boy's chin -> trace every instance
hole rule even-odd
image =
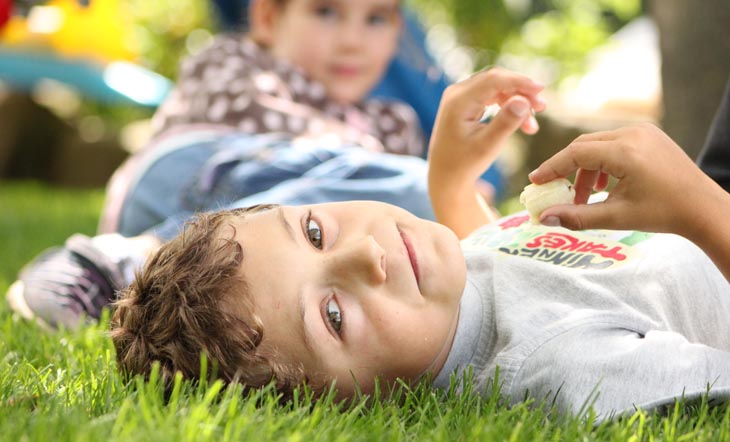
[[[417,385],[422,379],[410,381],[405,379],[398,379],[390,381],[385,381],[381,379],[377,379],[367,384],[358,384],[354,387],[348,386],[345,387],[336,383],[332,384],[334,402],[345,403],[358,402],[363,399],[369,400],[376,399],[380,400],[388,398],[395,394],[397,397],[398,391],[402,389],[404,385],[411,386]],[[428,380],[433,379],[429,376]],[[327,391],[323,392],[326,396]]]

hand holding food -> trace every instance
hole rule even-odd
[[[531,184],[525,187],[520,196],[520,201],[526,208],[530,215],[530,219],[533,224],[540,224],[540,214],[546,209],[556,205],[569,204],[573,204],[575,196],[575,190],[570,181],[564,178],[560,178],[540,185],[536,184]]]

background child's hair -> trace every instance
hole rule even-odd
[[[148,377],[155,362],[159,362],[162,379],[169,388],[176,372],[181,372],[185,379],[200,379],[201,353],[209,360],[208,381],[214,376],[227,384],[234,382],[241,383],[246,389],[264,386],[273,380],[279,392],[287,398],[295,386],[307,381],[301,367],[292,367],[277,363],[275,355],[260,348],[264,333],[262,323],[253,313],[252,301],[247,293],[247,285],[240,271],[240,265],[244,257],[241,245],[234,239],[235,229],[228,221],[233,217],[270,209],[269,205],[236,210],[201,214],[188,224],[179,236],[162,246],[137,275],[133,283],[121,293],[120,298],[115,304],[111,325],[111,335],[116,351],[120,370],[128,376],[138,374]]]

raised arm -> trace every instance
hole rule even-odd
[[[726,277],[730,279],[730,228],[727,221],[730,217],[730,195],[699,169],[678,145],[655,125],[645,124],[614,130],[583,135],[546,161],[530,174],[530,181],[539,184],[575,173],[576,205],[556,206],[545,210],[539,219],[546,224],[558,224],[571,229],[606,228],[613,229],[629,229],[680,234],[694,242],[710,256]],[[604,202],[584,205],[592,190],[605,190],[610,175],[618,180]]]
[[[493,163],[508,136],[520,127],[527,134],[535,133],[539,129],[531,111],[542,111],[545,105],[539,94],[544,88],[527,77],[499,68],[494,68],[487,71],[482,71],[463,81],[450,86],[443,95],[429,147],[429,193],[437,220],[450,228],[462,239],[478,227],[494,219],[494,212],[477,192],[476,183],[481,174]],[[497,104],[502,108],[489,123],[480,122],[486,105]]]

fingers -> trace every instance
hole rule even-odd
[[[701,172],[681,148],[656,126],[646,123],[604,132],[582,135],[530,173],[529,178],[533,183],[540,184],[577,172],[574,184],[576,192],[575,206],[560,206],[547,209],[541,216],[541,221],[549,225],[560,225],[572,229],[602,228],[615,229],[648,229],[654,231],[668,231],[681,230],[686,223],[679,222],[682,213],[697,213],[693,205],[681,205],[687,198],[682,194],[699,195],[704,191],[692,191],[695,185],[703,181]],[[606,190],[610,176],[616,177],[616,183],[607,199],[602,203],[585,205],[592,190]]]
[[[534,113],[531,109],[530,116],[526,119],[525,119],[521,125],[521,129],[525,134],[532,135],[538,132],[539,128],[539,125],[534,115]]]
[[[543,212],[540,217],[540,222],[546,225],[556,226],[559,225],[572,230],[597,229],[610,229],[621,228],[616,215],[621,212],[611,203],[607,201],[591,204],[569,205],[562,205],[550,207]]]
[[[630,126],[608,131],[597,132],[581,135],[566,147],[547,160],[529,175],[530,180],[536,184],[540,184],[556,178],[565,177],[579,169],[584,169],[601,172],[595,183],[595,190],[604,190],[608,183],[608,174],[620,179],[626,174],[626,167],[631,167],[632,161],[627,157],[632,156],[639,150],[656,149],[657,140],[668,137],[655,126],[646,123],[634,126]]]
[[[601,172],[598,176],[594,185],[594,190],[598,192],[602,191],[607,189],[609,182],[609,175]]]
[[[545,87],[526,76],[499,68],[494,68],[487,72],[483,81],[492,85],[495,100],[501,105],[512,96],[519,95],[526,97],[529,101],[532,109],[537,112],[543,111],[546,105],[544,99],[539,95]]]
[[[522,96],[514,96],[505,102],[503,106],[497,114],[488,124],[484,124],[479,130],[483,132],[480,135],[481,139],[485,140],[485,146],[490,145],[497,145],[513,133],[519,128],[525,130],[525,126],[534,133],[538,129],[537,124],[531,112],[531,104],[527,98]]]
[[[449,87],[444,98],[463,106],[477,106],[481,108],[486,105],[496,103],[502,105],[512,96],[519,95],[525,97],[530,103],[530,107],[539,112],[545,109],[545,101],[539,94],[544,89],[542,85],[523,75],[500,68],[495,67],[488,70],[479,72],[464,80]]]
[[[617,178],[622,178],[625,173],[625,160],[623,150],[618,148],[612,140],[603,139],[595,140],[588,138],[580,137],[567,147],[554,155],[527,176],[533,183],[542,184],[557,178],[566,177],[580,169],[611,175]],[[601,182],[596,181],[591,185],[607,183],[604,177]]]
[[[585,169],[579,169],[576,174],[576,177],[574,181],[574,188],[576,192],[575,201],[576,204],[585,204],[590,196],[599,176],[602,174],[598,171],[594,171]]]

